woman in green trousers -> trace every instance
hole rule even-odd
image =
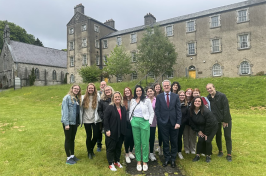
[[[137,163],[137,169],[138,171],[142,171],[141,158],[141,149],[142,147],[143,171],[147,171],[148,169],[148,165],[147,165],[149,154],[149,147],[150,129],[150,125],[152,124],[154,116],[154,112],[150,99],[147,99],[144,94],[144,90],[141,86],[137,85],[135,88],[134,93],[134,97],[131,101],[130,110],[130,114],[129,112],[132,129],[134,140],[135,148],[135,152]]]

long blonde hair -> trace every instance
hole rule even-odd
[[[94,87],[94,91],[92,95],[93,96],[92,105],[92,109],[96,109],[98,101],[97,100],[97,91],[95,85],[93,83],[89,83],[87,86],[87,87],[84,98],[82,104],[82,106],[86,109],[90,108],[89,107],[90,100],[89,96],[90,96],[88,92],[88,87],[92,85]]]
[[[120,105],[123,106],[124,106],[123,102],[123,98],[122,94],[118,91],[115,91],[112,95],[111,101],[110,105],[113,105],[113,107],[115,103],[114,102],[114,96],[115,94],[119,94],[121,99]]]
[[[180,90],[179,92],[178,90],[178,95],[181,95],[179,94],[184,93],[185,96],[185,91],[184,90]],[[187,101],[185,97],[184,102],[185,106],[187,106]],[[182,103],[181,100],[180,102]]]
[[[114,93],[114,89],[110,86],[106,86],[104,89],[102,94],[101,95],[101,99],[103,100],[107,100],[108,98],[105,93],[105,89],[110,88],[111,90],[111,97],[112,97]]]
[[[70,89],[68,93],[71,97],[72,104],[73,103],[74,103],[73,99],[74,99],[79,102],[81,102],[81,89],[79,85],[77,84],[73,84]],[[79,87],[79,91],[77,95],[74,95],[73,90],[73,89],[76,85],[77,86]]]

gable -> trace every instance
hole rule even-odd
[[[68,22],[67,26],[76,24],[77,23],[83,22],[91,18],[88,17],[86,16],[85,15],[78,12],[71,18],[72,19]]]

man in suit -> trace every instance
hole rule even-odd
[[[179,96],[176,94],[170,92],[170,88],[171,82],[168,80],[163,80],[162,84],[164,91],[163,93],[159,94],[156,98],[155,115],[156,113],[158,123],[158,127],[159,125],[161,130],[163,141],[163,150],[165,161],[163,164],[164,168],[165,167],[170,163],[171,163],[171,167],[176,167],[175,161],[176,159],[178,148],[177,142],[178,132],[180,127],[182,115],[181,110]],[[171,146],[171,150],[170,152],[169,144],[169,140],[170,139]]]

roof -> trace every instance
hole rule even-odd
[[[40,65],[67,68],[67,52],[55,49],[44,47],[34,45],[15,41],[11,40],[9,45],[8,46],[12,55],[14,62],[20,63],[24,63]]]
[[[215,14],[231,10],[242,8],[257,4],[266,2],[266,0],[247,0],[249,1],[245,1],[233,4],[220,7],[207,10],[190,14],[177,17],[161,21],[155,23],[150,26],[159,26],[176,23],[182,21],[193,19],[208,15]],[[150,25],[143,25],[136,27],[118,31],[116,32],[114,32],[102,38],[107,38],[124,34],[142,30],[149,26]]]

